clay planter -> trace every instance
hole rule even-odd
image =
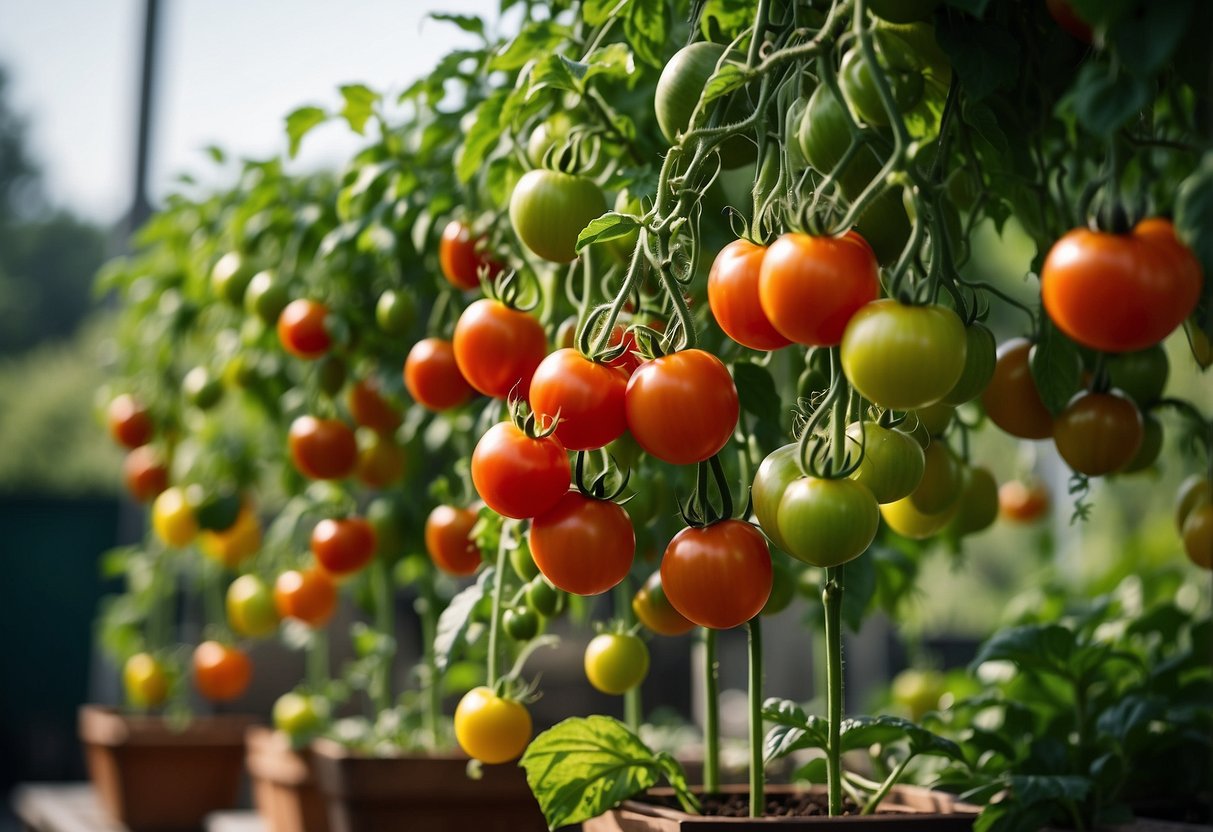
[[[911,786],[896,786],[874,815],[752,818],[690,815],[677,809],[639,799],[626,801],[618,808],[583,824],[584,832],[676,832],[683,829],[692,832],[742,832],[749,829],[764,830],[812,830],[818,832],[837,830],[884,832],[960,832],[970,830],[979,808],[959,803],[949,794]],[[820,786],[803,789],[787,786],[767,786],[766,797],[808,793],[825,794],[825,788]],[[672,789],[650,789],[646,794],[668,801],[673,795]],[[721,789],[723,794],[746,794],[749,788],[742,786],[726,786]]]
[[[251,778],[253,799],[257,810],[270,832],[328,832],[329,828],[326,803],[316,784],[311,750],[295,751],[286,736],[263,726],[251,726],[246,733],[247,767]]]
[[[316,778],[327,805],[332,832],[376,832],[399,829],[414,832],[546,832],[547,825],[519,767],[513,763],[483,766],[481,780],[471,780],[466,776],[467,757],[455,756],[432,756],[369,757],[352,753],[333,741],[320,740],[313,744]]]
[[[127,715],[102,706],[84,705],[79,712],[79,733],[85,748],[87,767],[101,804],[113,818],[135,832],[170,832],[199,829],[206,815],[214,811],[232,808],[237,803],[243,771],[245,730],[253,721],[252,717],[229,715],[195,718],[179,730],[172,729],[162,717]]]

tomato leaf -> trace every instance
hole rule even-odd
[[[726,63],[717,70],[706,83],[702,98],[703,103],[714,100],[742,87],[746,83],[747,77],[746,70],[736,64]]]
[[[549,20],[529,22],[508,45],[504,50],[490,60],[488,69],[509,71],[519,69],[537,56],[552,54],[571,37],[571,31],[568,27]]]
[[[1195,314],[1195,321],[1208,333],[1213,333],[1213,152],[1207,152],[1200,166],[1180,184],[1175,202],[1175,227],[1178,236],[1193,252],[1201,264],[1205,278],[1200,301]]]
[[[935,33],[938,44],[947,56],[959,78],[969,101],[980,101],[997,90],[1011,87],[1018,77],[1021,62],[1018,44],[1008,31],[1002,27],[957,15],[941,16]]]
[[[364,131],[366,123],[374,112],[374,105],[381,99],[381,95],[361,84],[344,85],[339,88],[344,100],[344,104],[340,114],[344,117],[353,131],[361,135]]]
[[[1193,15],[1194,0],[1168,0],[1168,2],[1153,2],[1138,4],[1130,15],[1121,20],[1110,31],[1108,40],[1114,46],[1118,59],[1129,72],[1141,77],[1148,77],[1158,72],[1168,63],[1185,32]]]
[[[754,14],[753,3],[748,0],[707,0],[700,15],[700,27],[705,39],[719,42],[731,40],[753,22]]]
[[[665,49],[671,39],[669,33],[670,24],[668,4],[663,0],[631,0],[624,14],[624,35],[642,61],[656,67],[662,66],[665,61]]]
[[[764,720],[777,723],[765,737],[763,747],[764,760],[768,763],[786,756],[794,751],[813,748],[824,749],[828,743],[828,723],[815,715],[807,715],[800,706],[791,700],[770,697],[764,702],[762,710]]]
[[[984,643],[969,666],[974,670],[982,664],[992,661],[1008,661],[1020,668],[1062,674],[1067,672],[1070,660],[1076,647],[1074,634],[1067,628],[1054,624],[1044,625],[1027,625],[1011,628],[998,632]]]
[[[1079,388],[1081,381],[1082,361],[1076,345],[1062,334],[1049,321],[1045,321],[1041,328],[1040,338],[1030,353],[1030,371],[1043,403],[1050,412],[1056,415],[1062,411]]]
[[[440,674],[450,665],[456,653],[466,642],[467,632],[473,620],[473,614],[478,603],[491,592],[494,579],[494,568],[488,567],[481,572],[477,581],[455,595],[438,619],[434,641],[435,663]]]
[[[456,173],[461,181],[467,182],[479,171],[487,155],[499,140],[503,126],[501,119],[503,107],[511,91],[505,90],[496,90],[476,108],[474,122],[456,154]]]
[[[469,15],[436,12],[429,15],[430,19],[439,21],[452,23],[463,31],[483,37],[485,30],[484,22],[480,17]]]
[[[964,762],[964,755],[959,745],[924,728],[907,719],[888,715],[874,717],[861,716],[844,720],[840,728],[841,745],[844,751],[864,748],[876,744],[886,745],[904,740],[908,743],[912,755],[942,756],[959,762]]]
[[[596,49],[587,56],[584,75],[582,79],[583,84],[596,77],[601,77],[608,80],[616,80],[628,77],[636,71],[634,56],[624,43],[614,43]]]
[[[289,156],[293,159],[297,154],[303,137],[312,129],[327,120],[329,116],[327,112],[321,108],[314,106],[305,106],[292,111],[286,118],[286,130],[289,141]]]
[[[1091,61],[1084,65],[1076,77],[1070,92],[1058,105],[1062,112],[1072,107],[1080,125],[1097,136],[1105,137],[1109,136],[1142,110],[1150,100],[1153,90],[1153,85],[1139,78],[1122,74],[1113,66],[1096,61]]]
[[[1012,790],[1017,800],[1025,804],[1031,804],[1059,800],[1073,802],[1084,800],[1089,792],[1092,784],[1087,778],[1073,775],[1014,775],[1010,778]]]
[[[558,89],[581,93],[582,89],[581,79],[585,76],[587,68],[585,64],[574,62],[560,55],[548,55],[539,61],[531,71],[528,97],[543,89]]]
[[[764,367],[745,361],[738,361],[733,364],[733,375],[741,406],[759,419],[779,424],[782,404],[773,379],[769,371]]]
[[[578,237],[576,248],[578,252],[592,244],[625,237],[640,226],[638,221],[633,215],[614,212],[609,212],[594,220],[581,231]]]
[[[638,736],[619,721],[605,716],[596,715],[585,718],[569,718],[538,735],[529,745],[519,764],[526,770],[527,780],[551,829],[588,820],[617,806],[625,800],[656,784],[661,775],[670,773],[669,761],[649,749]],[[686,790],[685,778],[674,786]]]

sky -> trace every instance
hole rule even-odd
[[[495,20],[496,0],[163,0],[151,162],[151,196],[164,195],[181,172],[200,174],[205,182],[218,176],[202,149],[214,143],[237,157],[263,158],[285,150],[284,115],[302,104],[336,105],[342,83],[362,82],[377,90],[399,90],[428,70],[446,52],[470,38],[450,24],[425,19],[429,11],[471,13]],[[51,202],[103,223],[122,217],[131,200],[139,58],[143,25],[144,0],[0,0],[0,61],[10,73],[10,105],[27,119],[30,151],[42,167]],[[359,143],[344,123],[332,123],[309,133],[297,162],[301,168],[339,164]]]

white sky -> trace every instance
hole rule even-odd
[[[331,106],[338,101],[337,85],[360,81],[378,90],[399,90],[431,67],[449,49],[470,37],[449,24],[423,20],[430,10],[471,13],[495,20],[497,0],[163,0],[159,72],[151,163],[153,199],[170,187],[175,176],[183,171],[206,172],[210,163],[200,150],[214,143],[239,156],[262,158],[285,149],[284,115],[305,102]],[[140,0],[0,0],[0,62],[10,71],[10,102],[29,122],[30,149],[41,166],[53,201],[99,221],[117,220],[129,205],[133,162],[138,65],[144,3]],[[333,164],[349,154],[358,142],[342,122],[309,133],[298,162],[302,166]]]

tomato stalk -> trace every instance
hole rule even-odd
[[[749,812],[751,817],[763,817],[765,806],[765,774],[763,762],[763,729],[762,706],[763,698],[762,637],[761,616],[756,616],[747,623],[748,635],[749,673],[749,699],[750,791]]]
[[[488,648],[487,673],[487,687],[495,689],[499,676],[500,648],[500,633],[502,626],[503,603],[505,582],[503,578],[508,556],[507,546],[512,530],[512,524],[506,522],[502,527],[495,565]]]
[[[431,570],[420,581],[421,597],[416,600],[416,608],[420,618],[425,672],[423,685],[425,698],[425,706],[422,713],[423,727],[430,739],[431,747],[437,750],[442,744],[440,734],[441,710],[441,682],[434,643],[436,635],[438,614],[440,606],[434,586],[434,576]]]
[[[830,817],[842,814],[842,784],[840,730],[843,710],[842,643],[841,623],[842,585],[841,579],[843,567],[830,567],[825,570],[826,576],[822,595],[825,612],[825,628],[827,652],[827,717],[829,728],[829,736],[827,750],[827,777]]]
[[[634,732],[639,732],[643,717],[643,711],[641,693],[641,686],[638,684],[628,689],[623,695],[624,717],[625,724]],[[626,575],[613,591],[613,599],[616,617],[627,627],[631,628],[635,624],[631,606],[631,596],[630,582]]]
[[[704,794],[711,794],[719,791],[719,723],[718,668],[716,644],[717,635],[715,630],[706,627],[701,629],[704,663],[704,691],[705,695],[704,708]]]
[[[395,649],[394,620],[394,594],[391,590],[390,579],[383,556],[376,556],[371,563],[369,577],[374,595],[375,627],[386,640],[386,645],[378,658],[379,663],[373,678],[371,688],[371,696],[376,712],[382,712],[390,709],[392,701],[391,688],[391,672]]]
[[[306,657],[306,677],[311,693],[320,694],[326,686],[329,679],[329,666],[328,633],[323,629],[314,629],[308,642]]]

